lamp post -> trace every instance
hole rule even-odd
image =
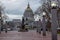
[[[0,34],[1,32],[1,16],[0,18]]]
[[[56,2],[51,2],[51,8],[52,20],[51,28],[52,34],[52,40],[57,40],[57,31],[58,24],[57,20],[58,22],[57,17],[57,6],[58,6]]]
[[[43,32],[43,36],[46,36],[46,24],[45,17],[46,13],[44,11],[43,13],[43,17],[42,22]]]

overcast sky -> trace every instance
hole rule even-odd
[[[27,5],[29,1],[30,6],[34,13],[35,11],[41,4],[41,0],[0,0],[3,4],[4,8],[5,6],[5,11],[9,18],[10,19],[17,19],[15,18],[20,19],[21,19],[24,12],[27,6]]]

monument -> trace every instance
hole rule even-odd
[[[24,18],[23,16],[22,18],[22,22],[21,27],[19,31],[20,32],[27,32],[28,30],[25,26],[24,21],[25,23]]]

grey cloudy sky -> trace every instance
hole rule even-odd
[[[5,11],[10,19],[13,19],[18,18],[19,19],[20,18],[21,19],[24,12],[27,6],[27,5],[29,1],[30,6],[33,11],[34,12],[41,4],[41,0],[0,0],[3,4],[5,8]]]

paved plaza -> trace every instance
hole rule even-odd
[[[22,32],[14,31],[10,31],[6,34],[7,33],[3,32],[0,34],[0,40],[51,40],[51,33],[47,33],[47,36],[43,37],[42,34],[40,34],[33,30],[32,30],[28,32]],[[60,40],[60,35],[58,35],[58,40]]]

